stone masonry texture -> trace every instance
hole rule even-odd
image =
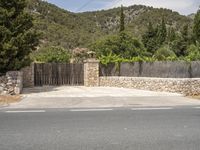
[[[95,59],[89,59],[85,61],[84,64],[84,85],[90,87],[99,86],[99,61]]]
[[[100,86],[115,87],[134,88],[144,90],[159,91],[177,93],[181,93],[188,96],[200,95],[200,78],[155,78],[137,77],[100,77]]]
[[[21,69],[21,70],[23,73],[23,87],[26,87],[24,88],[29,87],[34,87],[34,64],[31,64],[31,65]]]
[[[1,76],[0,79],[0,95],[13,95],[20,94],[22,92],[23,86],[23,73],[19,71],[9,71],[11,72],[7,72],[5,76]]]

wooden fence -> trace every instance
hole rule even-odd
[[[183,61],[179,61],[169,62],[171,61],[162,62],[156,61],[158,62],[145,62],[125,63],[121,63],[118,65],[114,64],[102,65],[101,63],[100,68],[100,76],[118,76],[137,77],[148,77],[167,78],[200,78],[200,61],[187,62]]]

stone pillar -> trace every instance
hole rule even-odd
[[[93,58],[89,59],[88,58],[85,62],[84,60],[84,85],[90,87],[100,86],[99,85],[99,60],[97,60]]]
[[[34,87],[34,63],[33,63],[29,66],[21,69],[21,70],[23,73],[23,86],[26,87]]]

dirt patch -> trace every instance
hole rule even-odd
[[[1,105],[6,104],[15,103],[20,101],[21,100],[21,96],[20,95],[10,96],[4,96],[0,95],[0,105],[3,104]]]
[[[190,96],[192,97],[187,97],[190,98],[200,100],[200,96]]]

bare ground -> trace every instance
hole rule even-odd
[[[21,100],[21,96],[19,95],[12,96],[8,96],[0,95],[0,105],[8,104],[13,103],[19,102]]]
[[[193,96],[188,98],[192,98],[195,99],[200,100],[200,95],[198,96]]]

